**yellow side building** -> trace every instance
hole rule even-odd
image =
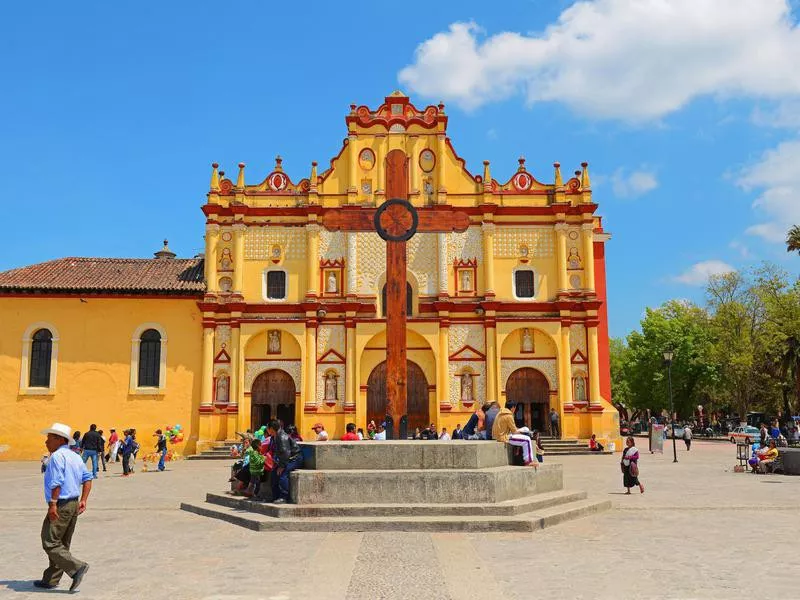
[[[410,428],[432,424],[452,430],[486,400],[517,400],[519,422],[547,431],[551,407],[559,413],[565,437],[619,439],[618,412],[611,406],[604,250],[608,237],[596,212],[587,166],[565,175],[557,163],[551,168],[552,183],[541,183],[519,158],[508,181],[493,179],[488,161],[479,173],[470,172],[449,139],[444,105],[416,108],[404,94],[395,91],[377,108],[352,105],[346,119],[347,139],[325,170],[313,162],[304,178],[292,178],[277,157],[273,170],[248,183],[243,162],[231,179],[214,163],[206,203],[205,258],[177,259],[166,246],[151,259],[66,258],[0,273],[0,460],[38,457],[44,449],[38,431],[57,420],[82,430],[96,422],[103,429],[133,427],[147,436],[156,428],[179,422],[187,434],[181,450],[187,454],[277,417],[309,436],[312,424],[322,422],[333,437],[340,437],[350,421],[363,428],[385,415],[386,322],[384,312],[386,247],[376,233],[327,231],[320,223],[328,211],[375,208],[385,201],[385,157],[396,149],[407,155],[409,200],[422,214],[428,207],[453,208],[468,213],[471,225],[464,233],[418,233],[408,243],[408,399]]]

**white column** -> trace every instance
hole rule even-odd
[[[345,234],[346,236],[346,276],[347,280],[346,287],[346,294],[354,297],[357,293],[357,273],[358,267],[357,244],[357,232],[349,232]]]

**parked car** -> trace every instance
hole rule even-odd
[[[751,426],[738,426],[730,434],[730,443],[743,443],[750,444],[760,439],[760,431],[758,428]]]

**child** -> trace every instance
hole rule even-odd
[[[257,439],[253,439],[249,448],[246,450],[245,455],[248,461],[248,466],[250,474],[250,481],[244,495],[247,497],[252,497],[260,492],[260,484],[264,471],[264,466],[265,458],[260,452],[261,441]]]

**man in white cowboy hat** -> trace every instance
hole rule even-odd
[[[64,571],[73,579],[69,591],[76,591],[89,566],[71,555],[69,550],[78,515],[85,511],[88,497],[91,490],[93,477],[78,454],[70,450],[71,427],[60,423],[56,423],[40,433],[48,436],[45,445],[51,453],[44,476],[44,495],[49,508],[41,530],[42,545],[49,558],[49,566],[44,572],[41,579],[33,583],[35,587],[49,589],[56,588]]]

